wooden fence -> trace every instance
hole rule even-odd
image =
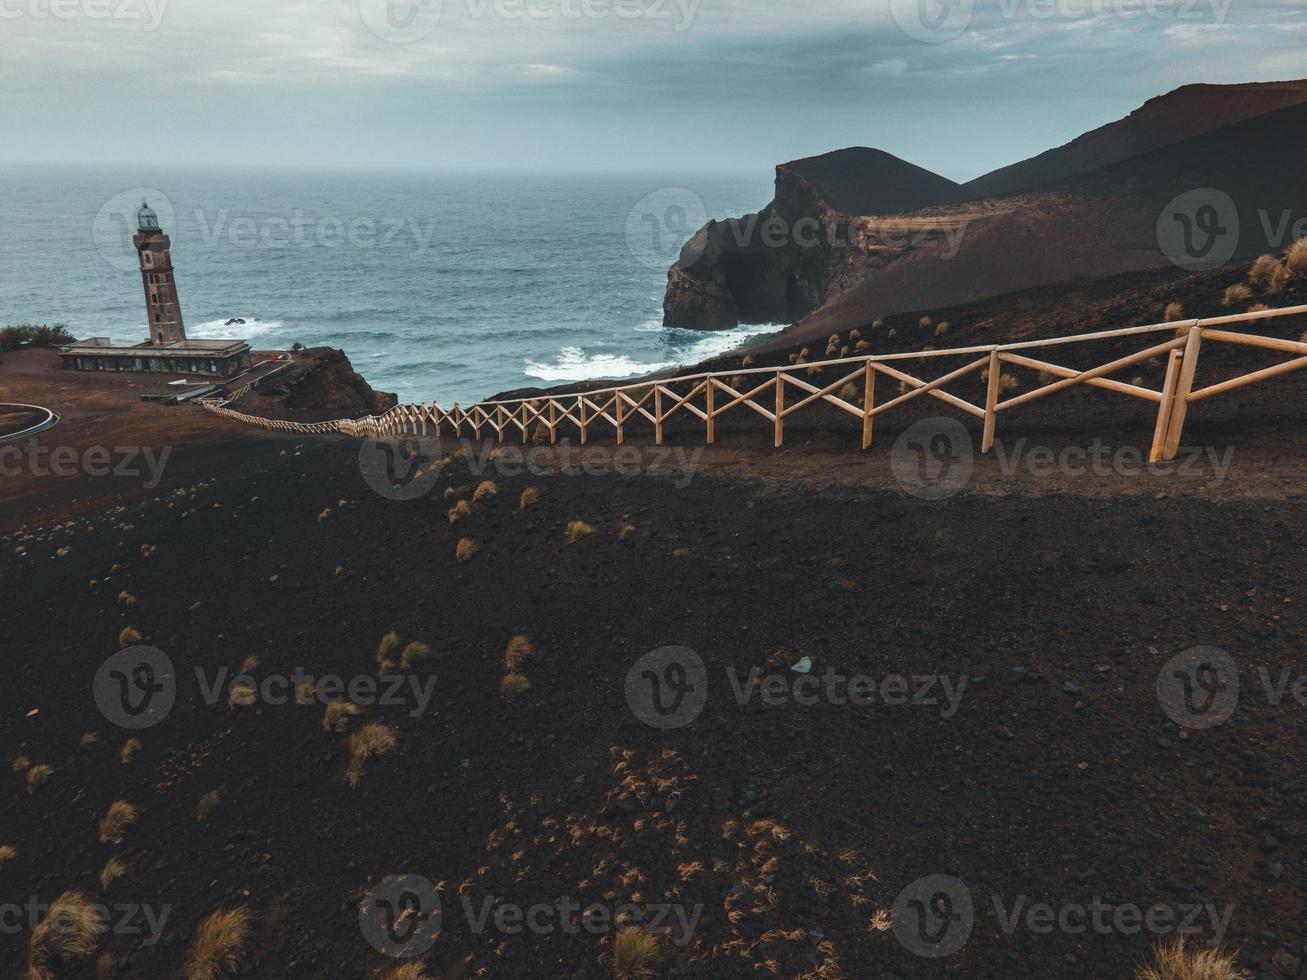
[[[714,443],[717,419],[738,408],[747,408],[772,423],[775,447],[783,444],[785,420],[804,408],[825,402],[861,420],[861,448],[872,445],[875,417],[921,396],[930,396],[983,421],[982,452],[991,450],[999,414],[1083,384],[1158,405],[1150,461],[1174,459],[1190,403],[1307,367],[1307,343],[1221,329],[1236,325],[1307,314],[1307,305],[1204,319],[1193,319],[1018,343],[851,357],[805,363],[695,374],[566,394],[483,402],[464,408],[456,402],[448,411],[435,404],[402,404],[381,415],[308,424],[275,420],[235,412],[223,400],[201,400],[207,410],[271,430],[307,434],[338,433],[354,437],[378,438],[396,435],[441,435],[447,426],[457,438],[467,429],[480,440],[483,430],[493,431],[500,442],[515,431],[527,442],[533,427],[542,426],[555,443],[561,427],[574,426],[584,444],[598,426],[610,426],[621,445],[632,423],[649,422],[656,442],[662,444],[666,422],[679,413],[704,422],[706,443]],[[1246,346],[1295,355],[1292,359],[1200,389],[1193,386],[1203,342]],[[1030,355],[1047,348],[1161,334],[1170,336],[1139,351],[1089,369],[1073,369]],[[1167,358],[1161,391],[1113,379],[1107,376],[1158,357]],[[1005,399],[1001,379],[1003,364],[1035,370],[1058,379]],[[975,356],[962,366],[928,381],[894,365],[959,356]],[[976,372],[985,377],[985,402],[981,406],[947,391],[946,387]],[[876,403],[878,376],[900,383],[902,393]],[[818,388],[807,380],[813,373],[836,370],[839,378]],[[841,394],[849,384],[862,394],[858,405]]]

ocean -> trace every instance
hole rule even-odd
[[[397,392],[404,401],[468,402],[508,389],[608,377],[627,377],[715,355],[773,327],[710,333],[662,328],[661,305],[667,269],[690,234],[706,220],[756,211],[771,198],[771,175],[671,174],[613,175],[518,173],[151,170],[132,173],[121,170],[23,167],[0,170],[0,324],[64,322],[76,337],[107,336],[118,342],[139,342],[147,337],[142,290],[131,238],[135,209],[147,198],[169,236],[188,336],[248,338],[256,349],[326,345],[343,348],[374,388]]]

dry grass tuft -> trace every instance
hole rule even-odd
[[[1134,980],[1240,980],[1244,975],[1237,967],[1234,956],[1220,949],[1188,949],[1183,939],[1178,939],[1169,945],[1160,945],[1155,949],[1153,962],[1139,969]]]
[[[839,390],[838,397],[845,401],[856,404],[861,400],[861,393],[857,385],[852,382],[848,382]]]
[[[17,852],[13,846],[9,845],[0,845],[0,866],[16,858]]]
[[[948,321],[942,321],[935,326],[934,335],[937,337],[941,337],[947,334],[950,328],[950,325]]]
[[[999,385],[999,391],[1005,393],[1016,389],[1019,385],[1019,380],[1015,375],[1007,373],[1000,374]]]
[[[400,663],[403,670],[411,670],[416,664],[429,658],[430,654],[430,647],[425,643],[414,641],[406,645],[401,656]]]
[[[466,500],[460,499],[448,510],[447,515],[448,522],[452,525],[465,518],[471,516],[472,512],[470,506]]]
[[[186,980],[214,980],[239,969],[250,932],[250,914],[246,908],[217,911],[205,918],[198,927],[195,940],[187,957],[185,969]]]
[[[1253,283],[1268,283],[1276,270],[1282,268],[1282,263],[1274,256],[1266,253],[1255,260],[1248,273],[1248,280]]]
[[[383,974],[378,974],[379,980],[434,980],[426,971],[425,965],[419,962],[410,962],[403,965],[394,967]]]
[[[143,558],[148,559],[152,558],[158,551],[157,546],[150,544],[142,544],[140,547],[140,552]]]
[[[31,760],[25,756],[18,756],[13,760],[12,767],[14,773],[21,773],[31,767]]]
[[[201,823],[206,822],[212,814],[222,803],[221,794],[216,790],[211,790],[201,797],[194,810],[194,818]]]
[[[119,602],[125,605],[130,606],[135,605],[137,602],[136,598],[126,590],[122,590],[118,595]]]
[[[123,745],[120,751],[120,758],[123,764],[128,764],[133,760],[143,747],[142,741],[135,737],[129,737]]]
[[[518,634],[511,638],[506,647],[505,658],[506,666],[512,671],[520,671],[535,653],[535,648],[527,636]]]
[[[594,527],[584,521],[576,520],[572,520],[567,526],[565,538],[567,544],[573,544],[583,537],[587,537],[595,533]]]
[[[252,675],[261,662],[257,656],[251,655],[243,659],[239,672],[241,674]]]
[[[1289,270],[1283,265],[1279,265],[1271,274],[1266,285],[1267,292],[1270,294],[1281,294],[1287,286],[1291,276]]]
[[[510,672],[501,679],[500,688],[501,699],[507,704],[529,693],[532,687],[530,680],[523,674],[515,672]]]
[[[1269,309],[1270,307],[1263,303],[1256,303],[1249,307],[1247,312],[1252,313],[1262,312]]]
[[[240,707],[247,707],[257,701],[257,689],[249,680],[237,680],[232,683],[229,689],[228,705],[230,710]]]
[[[359,715],[360,711],[356,705],[348,702],[332,702],[326,706],[323,721],[323,728],[326,732],[338,734],[344,732],[349,726],[351,719]]]
[[[108,928],[100,909],[83,893],[70,891],[62,894],[51,904],[44,917],[33,931],[28,943],[27,980],[54,980],[56,974],[52,966],[57,960],[66,962],[91,956],[99,945],[100,938]]]
[[[870,344],[865,340],[858,340],[855,346],[855,352],[864,352],[870,349]]]
[[[33,766],[27,770],[26,782],[28,794],[33,795],[36,789],[46,784],[54,772],[53,767],[43,764]]]
[[[523,512],[528,508],[536,504],[540,497],[541,492],[538,488],[532,487],[528,487],[523,490],[519,499],[519,510]]]
[[[137,807],[125,801],[120,800],[113,803],[99,823],[100,839],[102,843],[121,843],[126,830],[137,818]]]
[[[642,928],[628,928],[621,931],[613,942],[613,974],[616,980],[651,980],[655,976],[654,967],[658,953],[658,943],[656,937]]]
[[[111,980],[117,973],[116,960],[112,954],[108,953],[103,953],[97,958],[95,973],[97,980]]]
[[[632,535],[636,533],[636,528],[633,524],[625,523],[619,531],[618,538],[619,541],[625,541]]]
[[[416,962],[412,962],[392,968],[382,976],[380,980],[433,980],[426,972],[423,964]]]
[[[392,629],[386,633],[379,643],[375,656],[376,661],[379,666],[393,661],[400,648],[402,640],[399,634]]]
[[[474,501],[479,502],[487,498],[497,495],[498,489],[494,482],[489,480],[486,480],[479,484],[474,493]]]
[[[118,858],[112,856],[106,863],[100,874],[101,891],[107,891],[114,882],[126,876],[130,869],[126,863]]]
[[[1163,322],[1168,323],[1178,321],[1184,318],[1184,308],[1182,304],[1172,300],[1165,308],[1163,315]]]
[[[741,367],[746,369],[751,367],[754,363],[753,359],[750,355],[746,355],[742,360]]]
[[[1307,237],[1294,242],[1285,252],[1284,262],[1289,272],[1295,275],[1307,274]]]
[[[368,758],[388,754],[396,748],[397,740],[393,730],[387,726],[375,722],[364,725],[359,731],[352,734],[349,741],[350,757],[346,775],[351,786],[356,787],[362,780],[364,764]]]
[[[1245,303],[1252,298],[1252,292],[1246,285],[1239,283],[1229,287],[1224,291],[1222,302],[1224,306],[1228,307]]]
[[[80,748],[88,748],[94,745],[98,742],[98,734],[94,731],[88,731],[82,735],[79,741]]]
[[[120,649],[124,649],[135,644],[140,642],[142,638],[141,634],[130,626],[126,626],[119,632],[118,639]]]
[[[458,562],[464,563],[472,559],[476,554],[478,550],[478,546],[476,542],[469,538],[461,538],[457,544],[455,555]]]

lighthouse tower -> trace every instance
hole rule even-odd
[[[157,213],[145,201],[136,213],[138,230],[132,241],[138,251],[144,286],[151,343],[158,345],[166,345],[186,341],[186,337],[170,253],[170,239],[160,228]]]

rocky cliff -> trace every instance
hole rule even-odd
[[[344,351],[328,347],[315,347],[294,352],[292,368],[274,377],[240,400],[235,407],[269,417],[309,420],[382,414],[398,402],[395,394],[377,391],[355,370]]]
[[[664,325],[720,330],[744,323],[793,323],[816,314],[819,321],[832,305],[867,311],[872,317],[949,302],[956,303],[1087,275],[1105,275],[1167,263],[1157,238],[1157,221],[1168,199],[1190,188],[1217,187],[1237,198],[1240,211],[1254,206],[1288,208],[1300,199],[1301,183],[1283,166],[1291,154],[1273,148],[1300,143],[1301,108],[1307,107],[1307,81],[1224,86],[1188,86],[1152,100],[1129,116],[1039,156],[960,185],[878,150],[851,148],[777,166],[775,199],[760,213],[704,226],[686,245],[669,273],[664,303]],[[1255,137],[1265,152],[1239,151],[1239,135]],[[1255,246],[1257,227],[1241,241],[1241,252]],[[1245,161],[1229,167],[1230,150]],[[1167,152],[1193,144],[1192,154]]]
[[[887,227],[898,237],[906,237],[914,247],[927,247],[940,238],[929,229],[898,221],[880,222],[865,215],[896,215],[952,199],[959,192],[956,183],[880,151],[859,146],[785,164],[776,168],[775,198],[763,211],[727,221],[710,221],[683,247],[678,262],[670,269],[664,307],[664,325],[706,329],[727,329],[743,323],[791,322],[809,314],[870,266],[885,260]]]

